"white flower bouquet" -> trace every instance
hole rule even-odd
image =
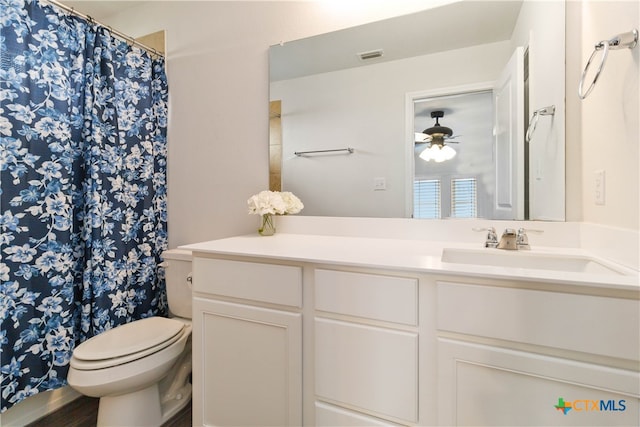
[[[273,220],[273,215],[283,215],[299,213],[304,207],[300,199],[290,192],[285,192],[269,191],[265,190],[249,198],[247,202],[250,214],[257,214],[262,216],[262,226],[258,230],[261,235],[270,235],[275,233],[275,226]]]

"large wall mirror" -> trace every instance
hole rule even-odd
[[[305,204],[304,214],[326,216],[443,218],[474,217],[497,219],[565,220],[564,152],[565,6],[563,1],[461,1],[411,14],[270,47],[271,152],[271,188],[294,192]],[[420,156],[425,149],[437,150],[446,146],[456,152],[455,157],[443,161],[427,160]],[[536,114],[534,131],[525,136],[534,112],[553,106],[554,114]],[[449,128],[452,132],[423,134],[423,130]]]

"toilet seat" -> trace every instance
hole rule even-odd
[[[75,348],[70,364],[74,368],[80,370],[91,370],[108,368],[137,360],[162,350],[177,341],[183,336],[186,324],[178,320],[159,317],[152,317],[135,321],[112,329],[91,338]]]

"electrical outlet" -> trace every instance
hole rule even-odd
[[[374,182],[373,187],[374,191],[377,191],[386,190],[386,179],[383,177],[376,177],[378,178],[374,178]]]
[[[596,170],[595,175],[594,191],[595,203],[597,205],[605,205],[605,170]]]

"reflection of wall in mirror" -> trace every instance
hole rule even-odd
[[[565,220],[565,19],[566,13],[564,1],[525,1],[523,5],[512,38],[512,47],[529,46],[529,116],[526,123],[534,110],[553,105],[556,109],[554,116],[547,116],[539,120],[532,141],[528,146],[529,152],[529,218],[535,220]]]
[[[271,83],[271,99],[282,99],[283,162],[282,167],[283,189],[294,192],[305,202],[305,215],[359,216],[368,217],[405,217],[405,181],[405,93],[494,80],[511,53],[509,42],[498,42],[401,60]],[[351,155],[317,156],[307,158],[295,157],[294,151],[354,147],[355,153]],[[375,177],[385,177],[386,191],[374,191],[373,186]]]

